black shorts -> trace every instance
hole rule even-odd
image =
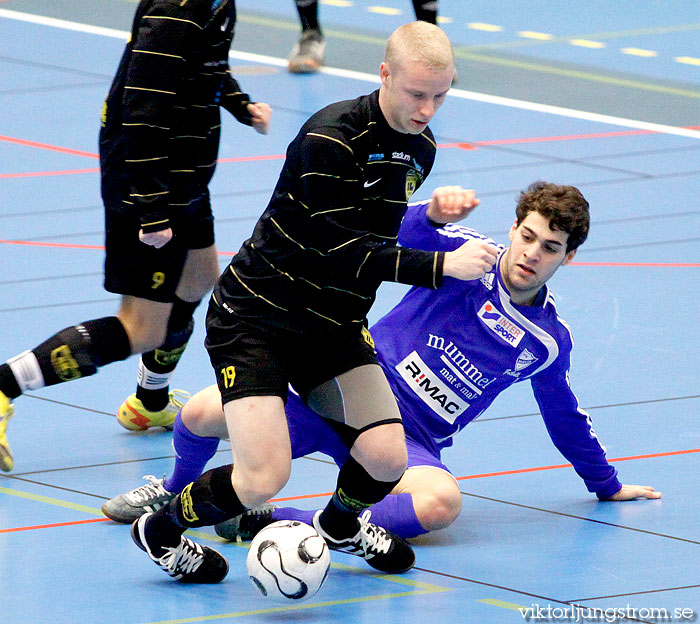
[[[190,249],[204,249],[214,244],[214,231],[213,218],[209,197],[205,197],[188,207],[187,214],[172,218],[174,237],[160,250],[139,241],[140,221],[134,216],[124,212],[123,207],[105,206],[105,245],[106,251],[104,275],[104,286],[107,291],[122,295],[129,295],[157,302],[172,302]]]
[[[377,364],[373,341],[365,328],[354,328],[316,336],[273,333],[237,319],[223,310],[211,299],[207,316],[207,335],[205,343],[217,380],[224,404],[232,400],[249,396],[279,396],[286,402],[289,383],[303,398],[311,390],[347,371],[366,364]]]

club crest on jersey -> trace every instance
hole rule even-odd
[[[519,371],[529,366],[539,359],[526,349],[524,349],[521,354],[517,358],[515,367],[515,371]]]
[[[525,330],[521,328],[503,315],[490,301],[486,301],[482,306],[478,313],[479,318],[500,338],[512,347],[517,347],[525,334]]]
[[[412,170],[407,173],[406,177],[405,188],[406,200],[408,201],[418,187],[421,177],[419,173],[414,170]]]

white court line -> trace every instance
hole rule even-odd
[[[538,103],[469,91],[458,88],[452,88],[449,93],[451,97],[508,107],[567,117],[617,126],[639,129],[662,134],[681,136],[694,139],[700,139],[700,131],[668,125],[653,123]],[[40,16],[0,8],[0,17],[68,30],[127,40],[131,34],[126,31],[77,23],[65,20]],[[287,59],[238,51],[231,51],[229,56],[233,59],[281,67],[287,67]],[[356,71],[327,67],[322,67],[321,72],[328,75],[367,82],[380,83],[379,76]]]

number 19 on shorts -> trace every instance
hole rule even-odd
[[[221,369],[221,373],[224,386],[227,389],[233,386],[236,374],[235,367],[233,366],[228,366]]]

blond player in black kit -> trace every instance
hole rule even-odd
[[[219,279],[208,308],[206,344],[217,378],[233,452],[233,464],[208,471],[157,512],[143,515],[132,527],[133,540],[168,574],[184,582],[219,582],[228,570],[226,560],[210,548],[202,547],[181,535],[188,528],[215,524],[267,501],[283,487],[290,474],[291,450],[284,409],[289,383],[306,402],[339,430],[351,448],[351,458],[340,470],[337,487],[330,503],[313,518],[313,525],[333,549],[361,556],[375,569],[391,573],[407,571],[416,559],[408,543],[369,521],[368,507],[385,497],[400,479],[408,462],[401,421],[394,397],[376,359],[371,338],[366,328],[366,316],[382,280],[439,288],[444,274],[468,280],[480,277],[496,260],[496,250],[431,252],[397,247],[397,232],[411,195],[424,181],[432,167],[437,147],[428,125],[449,90],[454,70],[452,50],[446,35],[436,26],[416,21],[399,28],[390,36],[380,69],[381,87],[374,93],[328,106],[310,118],[287,149],[287,158],[271,200],[254,231]],[[463,215],[478,204],[472,191],[459,191],[447,202]],[[481,253],[480,265],[472,254]]]

